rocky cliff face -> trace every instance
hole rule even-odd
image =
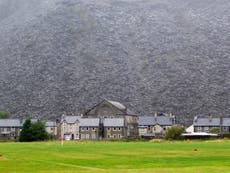
[[[192,119],[193,115],[210,113],[218,115],[230,113],[230,0],[195,0],[191,1],[179,0],[158,0],[148,1],[142,0],[138,1],[132,0],[38,0],[0,0],[0,109],[9,111],[15,116],[30,114],[36,114],[42,117],[51,117],[58,116],[64,112],[69,113],[78,113],[98,102],[103,98],[120,101],[135,111],[147,116],[155,111],[172,112],[179,116],[182,122]]]

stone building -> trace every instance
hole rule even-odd
[[[20,136],[20,132],[24,123],[26,119],[0,119],[0,140],[18,140],[19,136]],[[56,122],[50,121],[48,121],[45,123],[46,131],[51,134],[55,137],[57,136],[58,131]],[[31,119],[31,123],[36,122],[39,120],[37,119]]]
[[[220,133],[229,133],[230,131],[230,118],[224,117],[211,117],[213,116],[203,117],[195,116],[193,121],[194,131],[195,132],[210,132],[210,130],[214,128],[218,128],[220,131]]]
[[[63,116],[60,124],[61,138],[64,138],[65,140],[69,140],[88,139],[99,139],[99,118],[84,118],[80,116]]]
[[[105,118],[104,121],[104,138],[107,139],[119,139],[128,137],[125,135],[127,135],[126,130],[127,130],[125,124],[125,119],[123,118]]]
[[[122,104],[114,101],[110,101],[105,99],[90,109],[80,116],[63,116],[60,125],[60,132],[61,130],[60,136],[66,140],[83,139],[95,140],[100,139],[109,139],[132,138],[136,138],[138,135],[138,116]]]
[[[22,126],[22,124],[20,120],[18,119],[0,119],[0,140],[17,140],[20,134],[20,130]]]
[[[230,133],[230,118],[221,118],[221,132],[224,133]]]
[[[99,138],[99,118],[82,118],[81,117],[79,126],[80,132],[79,130],[80,135],[80,139],[94,140],[98,140]]]
[[[61,133],[60,131],[61,138],[65,138],[63,139],[68,140],[80,139],[79,129],[79,125],[81,117],[79,116],[64,116],[63,114],[60,124],[60,129]]]
[[[139,137],[140,136],[146,138],[163,137],[165,134],[167,129],[172,126],[175,125],[175,116],[169,115],[162,113],[155,113],[154,116],[140,116],[138,122]]]
[[[94,106],[83,114],[83,117],[86,118],[98,118],[100,119],[100,123],[99,138],[104,139],[102,138],[107,138],[104,133],[104,120],[107,118],[113,119],[114,118],[123,118],[124,120],[124,132],[123,137],[130,138],[136,138],[138,135],[138,115],[131,111],[125,106],[121,103],[120,102],[112,101],[104,99],[104,100]]]
[[[53,135],[54,138],[57,138],[58,133],[58,129],[57,124],[55,121],[46,121],[45,125],[46,129],[46,130],[49,134]]]

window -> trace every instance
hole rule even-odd
[[[121,131],[121,128],[119,126],[118,131]]]
[[[12,126],[11,131],[15,131],[15,127],[14,129]]]
[[[150,130],[150,126],[148,126],[148,130]]]
[[[114,127],[113,130],[116,131],[116,127]]]
[[[113,138],[116,138],[116,134],[115,135],[114,133]]]
[[[90,130],[88,129],[90,128],[86,127],[86,131]]]
[[[228,127],[224,126],[226,127],[223,127],[223,131],[227,132],[228,131]]]
[[[121,138],[121,136],[122,135],[118,134],[118,138]]]
[[[54,130],[53,126],[52,128],[51,126],[50,130]]]
[[[209,131],[209,127],[204,127],[204,131],[208,132]]]
[[[107,135],[107,138],[110,138],[110,135]]]
[[[95,131],[95,128],[93,126],[92,131]]]
[[[202,127],[198,126],[197,129],[199,132],[202,131]]]
[[[110,128],[107,128],[108,131],[110,131]]]
[[[89,134],[86,134],[85,138],[88,139],[89,139]]]

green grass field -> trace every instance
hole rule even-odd
[[[209,173],[213,172],[224,173],[230,173],[230,141],[213,141],[191,142],[168,142],[165,141],[161,142],[64,142],[64,146],[61,146],[60,142],[49,142],[27,143],[0,143],[0,172],[3,173],[13,172],[17,173],[26,172],[34,173],[39,172],[44,173],[65,172],[90,173],[88,172],[113,173],[137,173],[135,172],[148,173],[152,172],[161,173],[168,173],[172,172],[181,173]]]

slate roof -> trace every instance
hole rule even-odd
[[[73,124],[82,117],[79,116],[65,116],[65,122],[69,124]],[[61,123],[63,123],[63,119],[62,118]]]
[[[47,126],[45,127],[52,127],[56,126],[56,122],[52,121],[47,121],[45,125]]]
[[[202,117],[195,117],[193,123],[194,126],[220,126],[220,118],[216,118]]]
[[[158,124],[161,125],[173,125],[172,118],[168,116],[156,116],[158,117],[150,116],[140,116],[138,122],[139,126],[143,126],[154,125]]]
[[[29,120],[32,121],[30,122],[34,123],[38,121],[38,119],[33,118]],[[26,120],[27,119],[22,119],[21,124],[22,127],[23,125]]]
[[[85,126],[88,127],[86,126],[90,127],[91,126],[92,127],[99,126],[99,118],[83,118],[79,119],[80,121],[80,126]]]
[[[0,127],[20,127],[23,125],[21,124],[19,119],[0,119]]]
[[[113,101],[105,99],[90,109],[85,112],[84,114],[86,114],[86,115],[92,110],[99,105],[105,102],[109,103],[110,104],[118,109],[123,113],[121,114],[134,115],[139,115],[129,109],[121,103],[116,101]]]
[[[108,102],[116,107],[121,110],[125,110],[126,108],[122,103],[114,101],[108,100],[107,99]]]
[[[223,122],[222,126],[230,126],[230,118],[223,118]]]
[[[105,118],[104,121],[104,126],[107,127],[120,127],[124,126],[124,118]]]
[[[138,114],[127,108],[126,112],[128,116],[129,115],[138,115]]]

